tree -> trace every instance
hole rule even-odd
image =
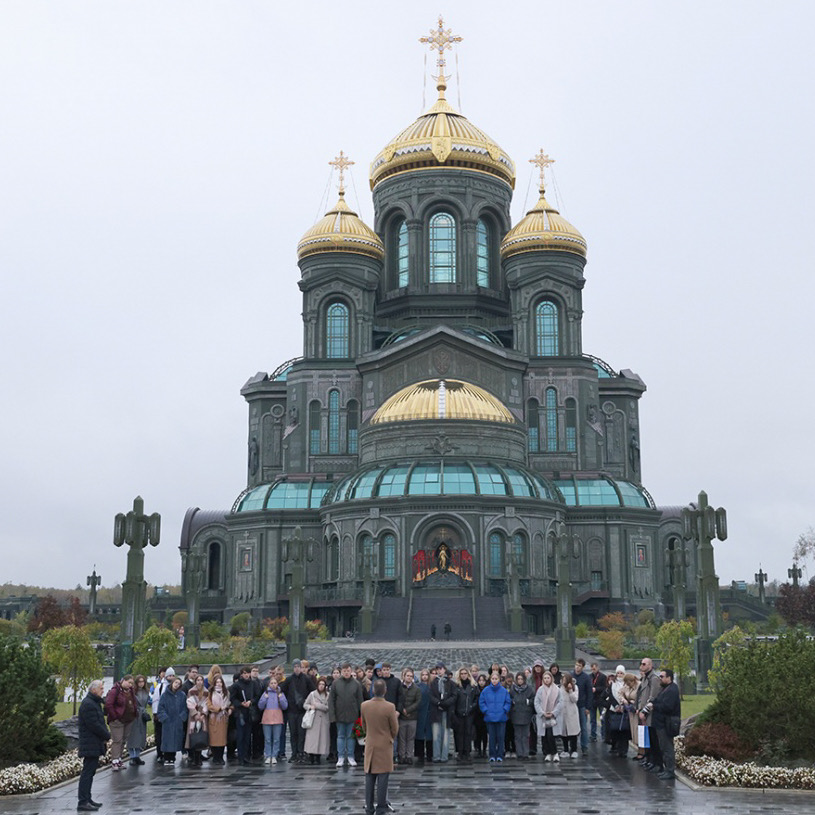
[[[66,624],[81,627],[87,622],[87,610],[81,604],[79,598],[75,596],[70,596],[68,607],[65,612]]]
[[[42,649],[44,658],[59,676],[59,684],[62,690],[70,689],[73,696],[73,716],[77,713],[78,698],[92,680],[101,678],[103,668],[86,632],[74,624],[49,630],[43,637]]]
[[[815,554],[815,528],[809,526],[808,530],[800,535],[795,545],[793,553],[794,560],[797,562]]]
[[[66,618],[64,609],[60,606],[57,600],[53,595],[49,594],[39,600],[34,615],[29,622],[28,627],[29,631],[40,634],[42,634],[51,629],[61,627],[66,625]]]
[[[815,577],[806,586],[796,585],[785,583],[780,587],[779,594],[776,600],[776,610],[790,626],[800,624],[810,626],[815,625]]]
[[[3,708],[3,713],[0,717],[0,762],[36,761],[52,757],[65,749],[65,740],[57,730],[50,726],[50,720],[55,714],[58,695],[56,684],[49,670],[42,660],[37,642],[26,642],[14,637],[0,637],[0,686],[8,703]]]
[[[230,624],[230,633],[234,636],[239,636],[244,634],[248,631],[251,621],[251,616],[249,612],[240,612],[232,617]]]
[[[693,652],[693,645],[694,629],[687,620],[678,621],[672,620],[664,623],[657,632],[655,643],[660,653],[661,667],[672,669],[677,676],[681,694],[681,679],[689,674]]]
[[[629,626],[629,621],[622,612],[609,612],[598,619],[598,626],[605,631],[613,631],[611,630],[623,631],[627,630]]]
[[[610,630],[608,631],[601,631],[598,635],[598,641],[600,650],[608,659],[615,660],[622,658],[624,650],[624,632],[619,630]]]
[[[179,642],[174,632],[156,625],[151,625],[133,645],[133,650],[136,657],[132,666],[132,671],[147,676],[155,676],[159,668],[171,664],[177,656]]]

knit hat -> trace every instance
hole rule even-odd
[[[169,666],[165,672],[165,678],[171,677],[175,676],[175,672],[173,668]]]
[[[615,671],[615,674],[621,673],[625,674],[626,672],[625,667],[621,664],[620,664],[616,667]]]

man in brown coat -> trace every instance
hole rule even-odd
[[[387,796],[389,775],[393,770],[393,744],[398,731],[398,719],[395,706],[384,698],[386,691],[386,683],[379,678],[373,682],[373,698],[363,703],[361,707],[361,721],[366,733],[364,760],[365,780],[365,815],[385,815],[388,811],[388,800]],[[374,790],[376,786],[377,802],[374,808]]]

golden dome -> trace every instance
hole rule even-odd
[[[482,420],[514,424],[514,417],[502,402],[482,388],[460,380],[426,380],[406,387],[390,397],[380,406],[371,419],[371,424],[415,420],[457,419],[462,420]]]
[[[554,250],[570,252],[586,258],[587,244],[581,233],[564,218],[546,201],[543,188],[541,188],[539,202],[506,235],[501,244],[500,251],[502,260],[522,253],[545,250]]]
[[[398,173],[424,168],[439,167],[470,169],[486,173],[499,178],[513,188],[515,183],[515,166],[507,154],[491,138],[456,111],[444,97],[445,84],[439,83],[439,97],[435,104],[412,124],[396,136],[377,156],[371,164],[370,181],[372,189],[382,180]]]
[[[349,207],[344,199],[344,191],[340,189],[338,203],[316,224],[305,233],[298,244],[297,251],[299,260],[318,253],[335,252],[347,252],[365,255],[380,261],[384,260],[384,247],[378,235],[359,218]]]

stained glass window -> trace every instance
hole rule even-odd
[[[449,213],[441,212],[432,216],[429,226],[430,230],[430,236],[429,283],[451,283],[456,281],[456,238],[455,221]]]

